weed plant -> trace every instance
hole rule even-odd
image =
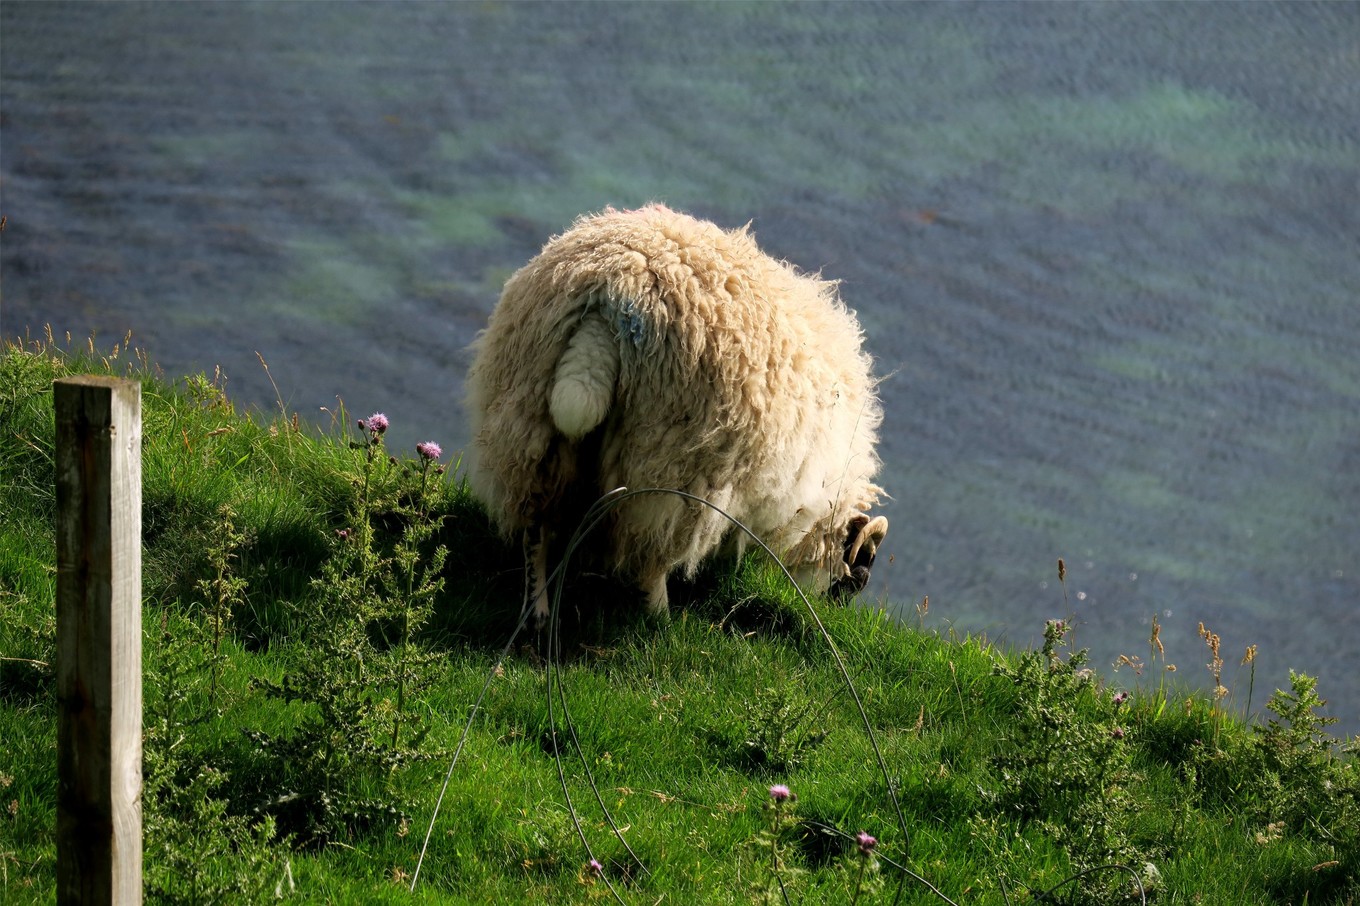
[[[1164,669],[1150,688],[1118,689],[1088,665],[1066,622],[1049,622],[1039,651],[1002,651],[985,639],[902,625],[874,607],[806,607],[762,555],[672,591],[677,616],[664,628],[636,618],[637,603],[600,576],[570,575],[554,646],[528,632],[507,648],[523,602],[522,554],[498,541],[463,483],[434,447],[394,457],[376,416],[357,427],[338,405],[329,429],[316,433],[281,411],[268,417],[236,413],[220,372],[169,383],[124,344],[105,355],[44,340],[7,346],[0,360],[0,884],[0,903],[51,902],[54,883],[55,775],[51,380],[74,371],[129,375],[143,382],[145,873],[148,902],[581,903],[1051,903],[1354,904],[1360,897],[1360,779],[1354,751],[1329,735],[1315,679],[1298,674],[1252,725],[1219,698],[1177,687]],[[425,828],[443,795],[417,886],[410,888]],[[834,662],[819,626],[835,641],[845,672]]]
[[[443,584],[441,573],[448,549],[431,543],[437,527],[429,497],[446,486],[429,481],[442,450],[432,441],[419,445],[419,466],[387,456],[382,440],[390,422],[379,412],[359,423],[361,440],[347,442],[358,458],[351,482],[357,492],[344,527],[334,531],[333,552],[312,584],[313,594],[299,610],[300,635],[317,656],[304,660],[278,682],[262,678],[255,684],[266,696],[301,708],[301,723],[283,734],[253,728],[245,734],[260,754],[254,774],[273,783],[259,785],[257,812],[274,816],[309,845],[324,845],[381,822],[397,826],[409,820],[384,779],[419,752],[427,731],[407,699],[422,694],[433,678],[434,652],[413,650],[413,639],[428,619]],[[386,550],[378,527],[381,521],[395,539]]]
[[[1017,710],[1013,724],[1002,733],[1002,746],[992,759],[1000,781],[996,799],[999,806],[1025,823],[1033,823],[1065,849],[1080,879],[1079,889],[1093,902],[1115,902],[1124,897],[1141,900],[1144,891],[1136,883],[1131,890],[1117,871],[1102,871],[1103,866],[1142,866],[1150,864],[1150,855],[1131,838],[1134,803],[1127,790],[1135,779],[1127,733],[1119,713],[1127,701],[1128,693],[1105,694],[1094,671],[1086,666],[1086,651],[1064,652],[1070,628],[1066,620],[1050,620],[1046,625],[1041,649],[998,660],[995,671],[1017,686]]]

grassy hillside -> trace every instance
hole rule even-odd
[[[127,350],[60,352],[50,342],[6,346],[0,365],[0,903],[53,901],[55,770],[51,381],[70,372],[129,374],[143,381],[146,885],[149,902],[714,903],[1057,903],[1348,904],[1360,900],[1360,766],[1326,731],[1310,677],[1275,695],[1268,724],[1247,727],[1220,700],[1174,689],[1151,641],[1147,666],[1165,680],[1125,691],[1087,668],[1063,621],[1049,622],[1042,650],[1021,652],[893,622],[873,608],[805,604],[761,555],[674,591],[672,623],[648,625],[625,593],[597,575],[575,575],[564,592],[559,633],[515,632],[522,592],[522,558],[493,537],[448,452],[387,450],[377,421],[340,411],[319,435],[285,413],[241,415],[207,375],[166,382]],[[442,800],[414,893],[409,892],[433,811]]]

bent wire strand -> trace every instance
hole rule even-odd
[[[568,709],[560,673],[554,674],[557,651],[561,591],[566,569],[574,552],[611,509],[633,497],[650,494],[670,494],[707,507],[730,521],[771,558],[796,591],[830,650],[847,689],[851,695],[872,748],[904,840],[904,849],[909,851],[910,835],[893,781],[865,708],[837,646],[809,599],[780,558],[752,529],[717,505],[697,495],[676,489],[660,488],[617,488],[597,500],[586,513],[570,539],[561,561],[551,573],[547,583],[555,588],[549,619],[549,666],[548,686],[549,728],[563,791],[576,828],[588,855],[593,858],[568,788],[560,757],[552,699],[554,675],[564,721],[595,796],[613,832],[639,866],[646,870],[627,842],[606,808],[591,775]],[[461,735],[430,821],[410,889],[414,890],[437,816],[453,772],[474,720],[491,682],[519,634],[527,624],[534,601],[527,598],[519,621],[477,697]],[[922,878],[914,876],[947,902],[952,902]],[[611,893],[621,902],[619,895],[605,877]]]

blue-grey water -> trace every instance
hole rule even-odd
[[[1209,683],[1199,621],[1221,636],[1235,707],[1245,706],[1245,646],[1259,645],[1254,710],[1292,667],[1316,674],[1344,733],[1360,732],[1360,145],[1360,3],[1073,4],[57,3],[6,0],[0,7],[0,213],[4,213],[2,335],[95,334],[105,349],[128,333],[171,376],[223,367],[234,399],[270,411],[276,399],[262,355],[288,409],[324,423],[341,397],[354,415],[385,410],[402,445],[429,438],[455,449],[467,439],[459,403],[466,345],[484,321],[506,276],[579,213],[658,200],[733,227],[750,221],[767,251],[840,280],[884,375],[886,477],[893,528],[874,588],[914,621],[913,603],[929,594],[929,622],[1024,644],[1051,618],[1076,613],[1078,641],[1108,665],[1121,653],[1146,657],[1153,613],[1180,682]],[[1056,558],[1066,558],[1068,604],[1056,579]]]

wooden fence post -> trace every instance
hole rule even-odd
[[[141,508],[141,387],[137,382],[103,377],[72,377],[55,381],[57,529],[56,655],[58,723],[57,903],[90,906],[141,904],[142,896]]]

